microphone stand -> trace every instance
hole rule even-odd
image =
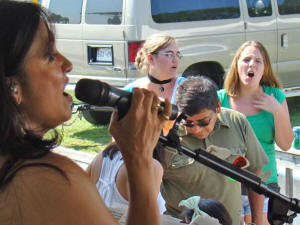
[[[180,121],[186,116],[182,114],[176,119],[173,127],[169,133],[166,137],[161,135],[158,141],[164,146],[168,146],[177,149],[179,154],[184,154],[192,158],[196,161],[205,165],[210,168],[219,172],[236,180],[250,188],[254,191],[259,194],[263,194],[269,198],[268,211],[268,220],[271,225],[282,225],[286,222],[287,223],[292,223],[294,219],[300,211],[300,203],[298,199],[294,198],[289,198],[269,188],[259,177],[252,173],[246,170],[240,168],[207,152],[203,149],[192,150],[185,146],[181,145],[177,133]]]

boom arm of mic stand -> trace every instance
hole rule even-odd
[[[171,147],[176,148],[179,152],[184,154],[207,166],[212,169],[217,171],[238,181],[244,184],[256,192],[264,195],[270,198],[271,204],[269,204],[269,213],[272,218],[268,218],[271,225],[280,225],[284,222],[288,222],[293,219],[290,217],[295,217],[296,213],[300,213],[300,204],[298,199],[293,198],[289,198],[268,188],[268,186],[258,177],[254,174],[246,170],[237,167],[224,160],[221,159],[209,153],[202,149],[194,150],[194,151],[184,146],[174,142],[174,140],[167,139],[169,137],[160,136],[159,140],[162,145]],[[293,215],[289,216],[287,214],[290,209],[295,212]],[[280,212],[274,212],[274,210],[279,210],[280,208]]]

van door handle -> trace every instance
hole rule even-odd
[[[285,34],[281,34],[281,47],[283,48],[287,48],[288,46],[288,34],[284,33]]]
[[[113,71],[116,72],[122,72],[122,69],[119,67],[113,67]]]

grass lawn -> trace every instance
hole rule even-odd
[[[80,118],[80,114],[78,113],[73,115],[71,119],[65,125],[57,127],[58,131],[63,131],[64,136],[63,141],[61,145],[65,147],[70,148],[81,151],[92,153],[96,153],[103,150],[106,145],[111,141],[111,136],[108,131],[108,126],[96,126],[89,123],[84,118]],[[293,126],[300,126],[300,96],[296,97],[288,98],[287,100],[289,108],[291,121]],[[73,97],[75,103],[79,102],[74,96],[74,91],[68,91]]]
[[[75,150],[82,151],[90,153],[96,153],[103,150],[104,148],[112,139],[110,134],[108,131],[108,126],[97,126],[93,125],[88,122],[82,117],[80,113],[75,113],[77,114],[73,114],[72,118],[63,125],[58,127],[57,130],[61,132],[64,137],[61,146],[74,149]],[[72,95],[74,103],[79,103],[79,100],[76,99],[74,95],[74,91],[68,90],[67,92]]]

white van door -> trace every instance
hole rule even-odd
[[[300,1],[288,0],[276,0],[278,13],[278,72],[283,83],[284,87],[300,87]]]
[[[83,61],[82,56],[83,49],[82,40],[82,17],[81,19],[83,0],[43,0],[41,4],[50,11],[50,16],[52,20],[55,24],[56,42],[57,49],[67,58],[73,63],[73,70],[70,74],[70,81],[72,84],[72,76],[74,73],[79,73],[84,71]]]
[[[244,3],[244,10],[245,14],[244,15],[245,22],[246,40],[256,40],[262,43],[267,50],[270,56],[274,71],[278,71],[277,70],[278,48],[276,15],[275,6],[273,0],[246,0],[242,3]]]
[[[83,15],[83,32],[84,64],[85,68],[84,75],[93,77],[97,76],[101,76],[101,80],[108,82],[113,85],[118,86],[124,85],[127,76],[126,65],[126,60],[124,36],[123,5],[124,5],[123,0],[85,0]]]

